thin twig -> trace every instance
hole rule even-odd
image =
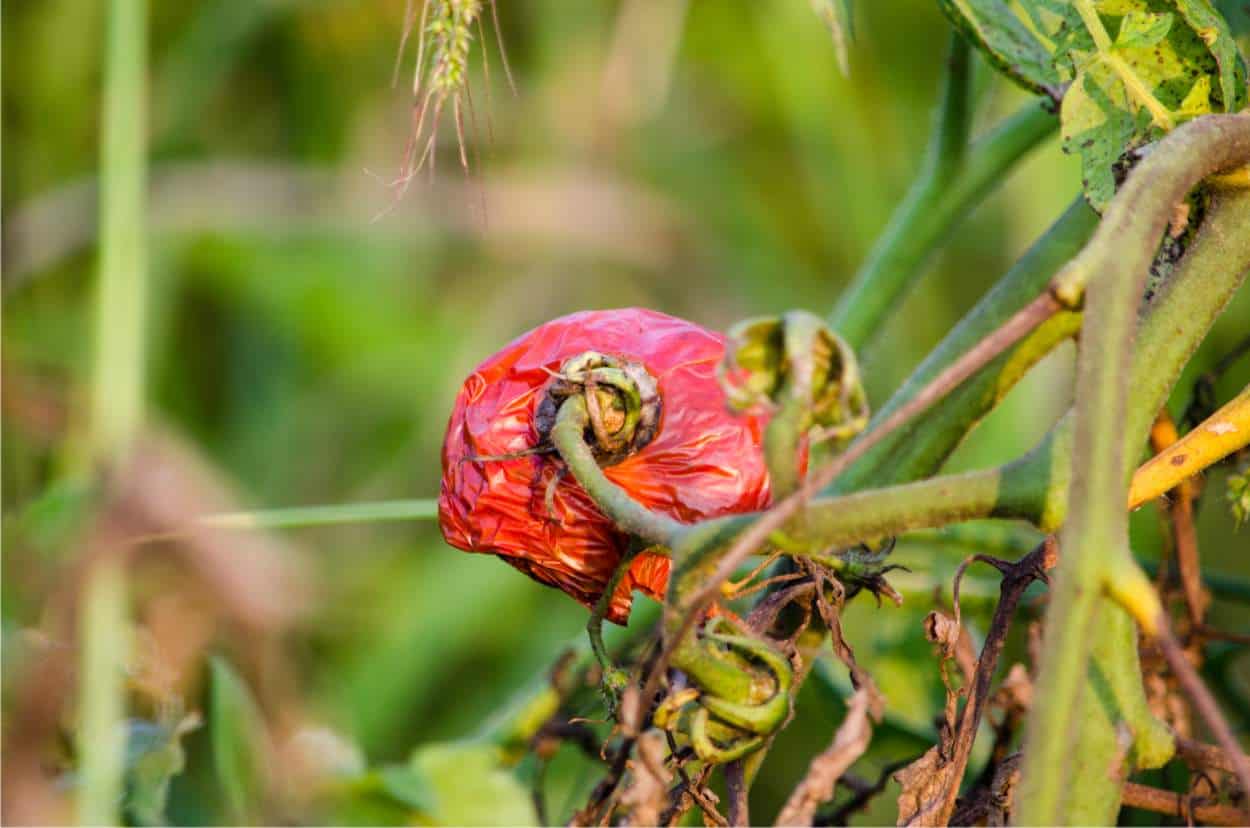
[[[970,695],[964,708],[956,735],[949,770],[951,783],[946,793],[944,819],[948,818],[954,806],[989,694],[990,684],[994,674],[1018,605],[1028,587],[1036,580],[1045,579],[1045,572],[1056,564],[1056,547],[1054,537],[1048,537],[1044,542],[1015,564],[1005,573],[1000,589],[1001,595],[982,649],[970,687]]]
[[[1250,634],[1223,630],[1211,626],[1206,624],[1202,624],[1192,629],[1193,634],[1200,636],[1207,639],[1223,641],[1239,644],[1250,645]]]
[[[583,826],[595,825],[599,823],[603,815],[612,804],[627,767],[627,761],[634,745],[634,739],[626,738],[621,743],[612,759],[608,775],[597,784],[584,808],[574,814],[569,824]]]
[[[1231,773],[1236,773],[1236,760],[1222,748],[1177,735],[1176,740],[1176,755],[1195,769],[1215,769]],[[1237,753],[1244,761],[1245,755],[1243,751],[1238,750]]]
[[[724,773],[728,798],[728,820],[731,826],[750,826],[749,789],[745,777],[744,760],[736,760],[726,765]]]
[[[1169,492],[1167,509],[1171,524],[1176,566],[1185,601],[1187,613],[1191,627],[1201,627],[1209,599],[1202,586],[1201,569],[1197,534],[1194,522],[1194,499],[1197,490],[1195,481],[1185,480]],[[1165,451],[1180,439],[1176,426],[1167,410],[1163,408],[1151,430],[1150,440],[1152,449],[1156,454]]]
[[[1245,824],[1245,812],[1233,806],[1206,802],[1200,800],[1194,801],[1191,796],[1131,782],[1125,782],[1122,793],[1122,805],[1176,817],[1184,818],[1191,817],[1203,823],[1234,826]]]
[[[1186,657],[1183,649],[1172,632],[1170,625],[1165,617],[1160,619],[1156,640],[1161,652],[1168,663],[1182,688],[1189,696],[1195,707],[1230,760],[1244,793],[1250,798],[1250,759],[1242,751],[1228,723],[1211,693]]]
[[[630,809],[630,825],[645,826],[657,825],[667,799],[668,784],[673,774],[664,767],[664,744],[659,732],[652,730],[639,736],[637,747],[637,758],[631,765],[633,782],[621,797],[622,804]]]
[[[1189,619],[1192,625],[1201,626],[1209,599],[1203,592],[1197,533],[1194,521],[1194,509],[1190,486],[1182,486],[1169,504],[1168,510],[1171,518],[1175,544],[1176,563]]]

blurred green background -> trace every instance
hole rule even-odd
[[[720,329],[749,314],[830,307],[919,169],[948,28],[931,0],[857,3],[849,78],[840,74],[828,33],[804,0],[754,2],[500,0],[498,15],[517,90],[505,82],[492,29],[487,29],[488,79],[475,42],[470,170],[459,169],[454,129],[444,123],[435,168],[397,200],[390,189],[411,127],[411,49],[393,86],[404,0],[152,1],[150,16],[150,304],[146,335],[148,416],[234,492],[233,509],[436,496],[441,438],[453,396],[475,364],[528,328],[575,309],[644,305]],[[334,732],[338,746],[357,745],[370,764],[403,761],[418,745],[470,735],[582,631],[583,608],[492,559],[447,548],[430,522],[294,530],[263,542],[299,579],[297,607],[265,628],[263,648],[229,612],[204,611],[190,662],[170,681],[189,709],[203,709],[208,653],[226,653],[255,686],[276,732]],[[91,362],[103,7],[85,0],[4,3],[3,459],[6,771],[10,767],[14,708],[35,657],[22,658],[88,543],[76,509]],[[1051,139],[964,223],[862,357],[870,396],[877,405],[1077,192],[1080,171]],[[847,635],[883,688],[895,717],[855,770],[871,780],[885,763],[922,752],[943,697],[919,624],[962,554],[904,542],[905,608],[858,600],[848,614]],[[1068,345],[1043,363],[962,446],[952,468],[983,466],[1026,450],[1068,404],[1073,352]],[[758,782],[756,819],[767,819],[840,720],[839,699],[812,687]],[[228,818],[215,796],[210,740],[203,727],[187,737],[187,772],[174,779],[169,816],[192,824]],[[1250,577],[1249,534],[1235,535],[1216,472],[1199,512],[1204,559],[1212,570]],[[596,778],[596,767],[565,747],[547,774],[549,818],[564,822]],[[1250,297],[1244,289],[1197,356],[1172,402],[1179,412],[1196,377],[1250,329]],[[159,596],[199,594],[156,556],[135,586],[147,625],[183,623]],[[1027,99],[979,64],[978,124],[987,128]],[[1144,556],[1159,554],[1159,518],[1151,506],[1134,516],[1135,542]],[[1244,609],[1217,601],[1212,624],[1250,631]],[[1250,668],[1232,660],[1226,693],[1250,692]],[[1223,399],[1250,380],[1245,361],[1217,386]],[[861,820],[893,821],[893,786]]]

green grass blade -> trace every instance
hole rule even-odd
[[[222,529],[282,529],[344,524],[436,519],[438,512],[437,500],[431,499],[413,499],[347,504],[337,504],[225,513],[200,517],[197,522],[203,526]]]
[[[254,812],[263,783],[264,765],[264,747],[260,740],[265,728],[260,713],[246,684],[225,660],[215,656],[211,661],[209,732],[215,773],[223,795],[229,820],[237,824],[245,822]]]

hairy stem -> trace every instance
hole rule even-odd
[[[1126,433],[1141,435],[1141,443],[1192,354],[1250,272],[1250,192],[1223,193],[1214,197],[1196,238],[1192,241],[1176,272],[1147,308],[1136,343]],[[1044,531],[1055,531],[1064,521],[1068,506],[1067,490],[1072,458],[1073,417],[1070,411],[1033,450],[1004,470],[1026,481],[1040,482],[1045,489],[1034,494],[1040,512],[1029,518]]]
[[[1174,207],[1202,177],[1250,158],[1250,116],[1215,116],[1194,121],[1165,138],[1132,174],[1109,208],[1089,245],[1055,280],[1056,293],[1070,302],[1082,300],[1084,284],[1089,283],[1086,319],[1079,356],[1072,455],[1076,460],[1069,498],[1071,507],[1059,541],[1063,552],[1046,618],[1046,631],[1036,705],[1030,715],[1017,818],[1026,824],[1053,824],[1065,821],[1069,814],[1064,802],[1070,787],[1067,758],[1079,714],[1089,648],[1101,632],[1092,626],[1103,588],[1120,589],[1134,567],[1128,547],[1126,504],[1129,473],[1146,431],[1127,428],[1138,304],[1153,255]]]
[[[1158,623],[1157,644],[1177,679],[1212,732],[1228,758],[1237,776],[1243,791],[1250,791],[1250,762],[1220,711],[1214,698],[1189,660],[1171,630],[1167,617],[1161,613]]]
[[[813,509],[803,514],[814,493],[827,486],[846,468],[892,432],[947,394],[1058,311],[1059,303],[1046,292],[1015,313],[991,334],[979,342],[943,371],[915,396],[823,468],[810,475],[800,491],[786,498],[759,517],[751,516],[753,522],[733,540],[728,549],[716,555],[717,564],[702,584],[696,587],[683,577],[670,584],[670,596],[677,588],[680,602],[689,611],[680,635],[692,626],[694,617],[713,600],[721,586],[744,560],[756,551],[778,530],[795,522],[815,524],[818,520]],[[969,491],[984,494],[991,488],[997,493],[999,475],[996,470],[983,480],[989,486],[969,487]],[[689,556],[698,564],[712,559],[704,546],[699,554],[679,555],[679,566],[686,567],[685,557]],[[913,504],[922,512],[927,508],[943,511],[948,504],[932,501]],[[838,544],[822,534],[818,536],[825,550]],[[880,533],[870,533],[871,538],[897,534],[887,530]],[[942,524],[922,523],[911,528],[921,528]],[[981,516],[974,513],[960,519]]]

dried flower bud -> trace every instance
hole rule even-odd
[[[800,397],[808,401],[810,421],[806,424],[815,441],[830,439],[838,443],[846,443],[868,424],[868,405],[854,353],[818,316],[802,311],[793,311],[778,317],[761,317],[743,321],[730,330],[725,359],[720,368],[721,381],[731,405],[740,410],[776,407],[786,398]]]

